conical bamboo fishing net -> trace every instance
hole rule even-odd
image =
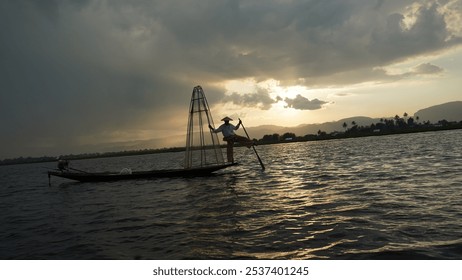
[[[209,128],[209,124],[214,127],[213,121],[205,95],[201,86],[196,86],[193,90],[190,106],[186,142],[185,163],[184,167],[187,169],[207,166],[212,165],[224,165],[224,160],[217,134],[212,132]]]

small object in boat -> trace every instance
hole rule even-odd
[[[127,175],[132,174],[132,170],[129,168],[123,168],[120,172],[121,175]]]
[[[59,160],[58,161],[58,168],[61,172],[62,171],[68,170],[69,166],[69,162],[70,161],[61,159]]]

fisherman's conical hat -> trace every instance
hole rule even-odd
[[[221,121],[231,121],[234,119],[230,119],[232,118],[226,116],[225,118],[221,119]]]

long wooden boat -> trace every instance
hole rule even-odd
[[[69,163],[66,159],[58,160],[58,169],[48,171],[49,180],[53,176],[84,182],[98,182],[124,180],[139,179],[146,179],[164,177],[185,177],[204,176],[209,175],[216,171],[235,165],[237,163],[225,163],[217,135],[210,130],[213,124],[211,113],[205,95],[201,86],[196,86],[193,90],[190,104],[186,140],[184,169],[165,169],[145,171],[132,171],[128,169],[121,172],[89,172],[68,167]]]
[[[221,165],[215,165],[200,167],[185,169],[168,169],[162,170],[140,171],[136,171],[128,173],[104,172],[91,173],[83,171],[59,170],[48,171],[48,177],[54,176],[78,181],[83,182],[102,182],[123,180],[146,179],[168,177],[187,177],[206,176],[210,175],[214,172],[238,164],[236,163],[229,163]]]

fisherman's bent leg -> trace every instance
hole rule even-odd
[[[244,145],[249,148],[254,144],[253,141],[245,137],[237,135],[234,135],[235,141],[240,143],[240,144]]]

